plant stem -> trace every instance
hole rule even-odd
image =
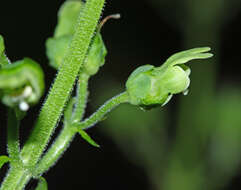
[[[77,121],[75,122],[81,121],[84,115],[85,110],[87,102],[87,98],[89,93],[88,92],[88,84],[89,76],[84,73],[81,73],[79,77],[79,79],[77,85],[77,100],[74,111],[71,121],[73,122]]]
[[[30,177],[27,172],[23,167],[11,167],[7,175],[2,184],[0,189],[3,190],[17,190],[17,187],[19,190],[19,186],[20,182],[22,185],[21,185],[23,188],[29,179]],[[25,182],[24,185],[21,183]]]
[[[8,118],[7,135],[7,148],[9,156],[11,159],[11,164],[18,164],[20,161],[20,156],[19,158],[20,153],[19,136],[19,121],[16,117],[15,112],[13,109],[9,108],[8,113]]]
[[[54,165],[61,156],[66,149],[68,148],[70,143],[74,137],[76,130],[75,125],[78,120],[73,120],[74,125],[68,126],[70,125],[66,124],[57,139],[45,155],[41,160],[34,171],[34,175],[38,176],[47,171],[50,167]],[[82,130],[86,126],[90,127],[99,121],[110,111],[121,103],[127,102],[128,100],[128,96],[126,92],[125,92],[108,101],[102,106],[100,107],[96,113],[95,113],[89,118],[80,123],[79,126]],[[78,112],[74,112],[74,117],[72,118],[81,118],[83,114],[83,110],[84,110],[88,93],[87,92],[87,80],[84,86],[84,83],[83,86],[79,88],[78,93],[79,97],[78,98],[79,100],[76,106],[78,110]]]
[[[116,96],[109,100],[103,105],[93,114],[90,117],[79,123],[74,123],[74,126],[81,130],[90,128],[90,127],[94,126],[97,122],[101,121],[106,114],[119,105],[119,104],[128,102],[129,98],[127,91],[122,93]]]
[[[54,165],[61,156],[66,149],[68,148],[70,143],[74,137],[75,133],[77,132],[75,127],[76,125],[76,121],[75,119],[74,125],[69,126],[68,124],[64,126],[64,128],[61,132],[57,139],[45,155],[40,161],[39,163],[34,171],[34,175],[37,176],[42,175],[42,173],[47,171],[50,167]],[[99,121],[110,111],[121,103],[127,102],[128,100],[128,96],[126,92],[124,92],[108,101],[102,106],[100,107],[96,113],[95,113],[89,118],[85,120],[81,123],[79,124],[81,128],[88,125],[88,126],[93,125]],[[87,94],[89,93],[84,93],[82,92],[87,92],[87,85],[82,85],[86,87],[84,89],[84,87],[79,89],[78,93],[80,100],[79,104],[81,104],[81,99],[83,105],[79,105],[79,108],[85,108],[84,104],[86,104]],[[76,114],[76,119],[78,115],[78,114],[75,113],[83,113],[80,109],[78,110],[82,112],[75,112],[74,115]],[[79,118],[81,117],[80,115]]]
[[[74,137],[76,130],[69,124],[73,121],[79,121],[82,119],[86,105],[87,101],[88,93],[88,82],[89,76],[83,73],[81,73],[79,77],[78,83],[77,86],[77,101],[76,103],[74,112],[72,117],[70,123],[65,123],[64,127],[54,143],[47,152],[37,165],[36,169],[34,171],[34,175],[36,176],[40,176],[44,172],[45,172],[56,163],[61,156],[66,151]]]
[[[16,188],[16,190],[20,190],[24,189],[27,184],[32,177],[32,175],[27,173],[26,171],[22,176],[22,177],[18,184]]]
[[[65,105],[68,99],[74,83],[81,67],[83,63],[89,46],[96,27],[104,4],[104,0],[88,0],[85,5],[83,11],[81,11],[74,35],[67,53],[61,66],[58,73],[57,77],[42,109],[36,124],[29,138],[23,148],[21,155],[25,164],[29,167],[33,168],[38,161],[48,142],[50,137],[54,130],[56,125],[59,120]]]
[[[48,151],[40,161],[37,165],[36,169],[34,171],[34,175],[37,176],[41,176],[43,172],[45,172],[57,162],[58,160],[69,146],[76,132],[71,126],[67,125],[65,125],[63,129],[59,135],[56,140]]]

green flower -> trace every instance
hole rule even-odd
[[[190,68],[183,64],[194,59],[205,59],[213,56],[211,53],[206,53],[211,49],[207,47],[203,48],[196,48],[180,52],[173,55],[162,65],[159,67],[155,67],[151,65],[145,65],[138,68],[131,74],[126,83],[127,92],[128,92],[131,104],[140,106],[144,108],[151,108],[157,106],[162,106],[166,104],[171,98],[173,94],[177,94],[183,92],[185,95],[190,84],[190,80],[189,76],[191,72]]]
[[[43,94],[44,90],[44,74],[41,68],[38,63],[29,58],[25,58],[22,60],[18,61],[11,64],[5,65],[0,69],[0,98],[2,103],[10,107],[17,107],[23,111],[27,111],[30,105],[37,103]]]
[[[5,50],[4,39],[0,34],[0,101],[4,104],[10,107],[17,108],[16,110],[27,111],[30,105],[36,104],[44,93],[44,74],[42,69],[38,63],[33,60],[29,58],[24,58],[23,60],[17,61],[13,63],[10,62],[5,54]]]

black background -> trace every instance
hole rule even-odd
[[[182,39],[180,29],[160,16],[153,7],[151,7],[147,0],[138,0],[127,1],[116,0],[112,1],[107,1],[104,11],[103,16],[115,13],[122,13],[122,19],[115,21],[111,21],[103,28],[102,33],[108,49],[107,63],[103,69],[91,82],[91,90],[94,91],[95,80],[101,79],[107,72],[112,77],[120,81],[120,85],[123,85],[130,72],[139,65],[146,64],[158,64],[163,61],[172,53],[180,50],[182,46]],[[90,130],[90,134],[101,144],[101,149],[95,149],[79,138],[75,138],[70,148],[54,167],[45,175],[50,189],[103,189],[107,190],[112,189],[149,189],[150,185],[144,171],[128,161],[111,140],[98,131],[98,127]],[[55,76],[55,70],[48,66],[48,61],[45,54],[45,42],[46,38],[52,35],[57,19],[57,11],[64,0],[52,0],[50,1],[2,1],[0,7],[0,32],[5,38],[6,49],[8,57],[13,61],[21,59],[24,57],[30,57],[39,62],[42,66],[45,72],[46,90],[49,88]],[[219,65],[218,84],[229,82],[239,84],[241,79],[240,74],[241,56],[240,52],[241,36],[241,11],[224,25],[223,24],[220,31],[221,41],[220,53],[221,57]],[[25,140],[38,113],[40,106],[36,106],[30,110],[30,114],[24,121],[21,127],[21,138],[22,142]],[[1,154],[5,154],[5,141],[6,111],[1,104],[0,142],[1,144]],[[239,189],[241,185],[239,181],[241,178],[237,176],[226,189]],[[35,185],[34,181],[30,183],[27,189],[31,189]],[[7,166],[4,166],[0,176],[7,170]],[[94,110],[88,110],[88,114]]]

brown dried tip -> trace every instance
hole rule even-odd
[[[98,29],[100,31],[104,24],[110,19],[120,19],[121,17],[121,16],[119,13],[117,14],[110,15],[104,18],[100,23]]]

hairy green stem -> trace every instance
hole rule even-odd
[[[10,169],[6,177],[1,185],[1,190],[17,190],[17,187],[19,190],[19,184],[22,182],[20,181],[25,181],[25,185],[28,180],[27,177],[28,176],[29,176],[27,172],[24,168],[19,166],[20,167],[14,167],[10,168]],[[23,184],[22,186],[24,186]]]
[[[59,135],[56,140],[53,144],[48,151],[40,161],[35,170],[34,169],[34,174],[35,176],[39,176],[42,175],[43,172],[45,172],[57,162],[58,160],[69,146],[76,132],[71,126],[67,125],[65,125],[63,129]]]
[[[48,151],[40,161],[34,171],[34,175],[37,176],[42,175],[42,173],[47,171],[50,167],[54,165],[61,156],[66,150],[69,146],[70,143],[74,137],[75,133],[77,132],[75,127],[77,121],[78,123],[80,119],[71,120],[73,121],[74,125],[69,126],[68,122],[66,124],[54,143]],[[120,104],[128,101],[128,96],[126,92],[125,92],[108,101],[102,106],[98,109],[96,113],[95,113],[87,119],[78,125],[81,129],[85,129],[87,127],[93,126],[94,124],[103,119],[104,116],[110,111]],[[87,92],[87,80],[84,86],[84,83],[83,86],[79,88],[78,92],[79,98],[78,96],[79,101],[77,103],[73,118],[80,118],[82,117],[85,106],[88,93]]]
[[[42,175],[42,173],[47,171],[50,167],[54,165],[61,156],[69,146],[70,143],[74,137],[75,133],[77,132],[75,126],[76,128],[76,120],[73,120],[74,125],[69,126],[67,123],[54,143],[42,159],[41,159],[39,163],[34,171],[34,175],[37,176]],[[105,115],[110,111],[120,104],[128,101],[128,96],[126,92],[124,92],[108,101],[102,106],[91,116],[89,118],[85,120],[81,123],[79,123],[79,127],[84,130],[88,125],[88,127],[92,126],[99,121],[102,120]],[[88,94],[83,92],[87,92],[87,85],[82,85],[86,87],[80,88],[79,93],[77,93],[81,96],[78,98],[82,99],[82,104],[84,105],[79,105],[79,107],[85,107],[84,104],[86,104],[87,95]],[[75,111],[74,116],[76,113],[76,119],[78,115]],[[85,98],[83,95],[80,94],[85,94]],[[78,113],[82,113],[84,112],[80,112]]]
[[[24,189],[28,182],[32,177],[32,175],[30,173],[26,172],[22,175],[22,176],[16,188],[16,190],[20,190]]]
[[[83,11],[81,11],[77,25],[76,30],[67,53],[59,70],[57,77],[42,109],[40,113],[39,117],[30,137],[27,141],[22,150],[21,155],[25,164],[33,168],[38,161],[48,142],[50,137],[53,132],[56,125],[59,120],[65,105],[68,99],[74,83],[85,58],[86,54],[99,19],[104,4],[104,0],[88,0],[85,5]]]
[[[81,73],[79,77],[79,79],[77,85],[77,103],[76,101],[74,112],[72,118],[70,119],[74,122],[77,121],[75,122],[81,121],[84,115],[85,110],[87,102],[87,98],[89,93],[88,92],[88,84],[89,76],[84,73]]]
[[[77,86],[77,100],[76,102],[74,111],[70,123],[66,122],[60,134],[55,141],[48,151],[40,161],[37,165],[36,169],[34,171],[34,176],[38,176],[42,175],[42,173],[47,171],[48,169],[54,165],[67,149],[73,139],[76,132],[72,126],[69,125],[74,121],[79,121],[82,119],[86,105],[87,101],[88,93],[88,82],[89,76],[83,73],[81,73],[79,77],[78,83]]]
[[[87,129],[93,126],[98,122],[102,120],[104,116],[117,106],[122,103],[126,103],[129,101],[129,97],[127,92],[124,92],[116,96],[109,100],[104,104],[93,114],[90,117],[79,123],[74,123],[74,127],[75,126],[79,129],[84,130],[82,129]]]
[[[9,108],[8,113],[8,118],[7,135],[7,148],[9,156],[11,159],[11,164],[18,164],[20,160],[19,158],[20,153],[19,136],[19,121],[16,117],[15,112],[13,109]]]

